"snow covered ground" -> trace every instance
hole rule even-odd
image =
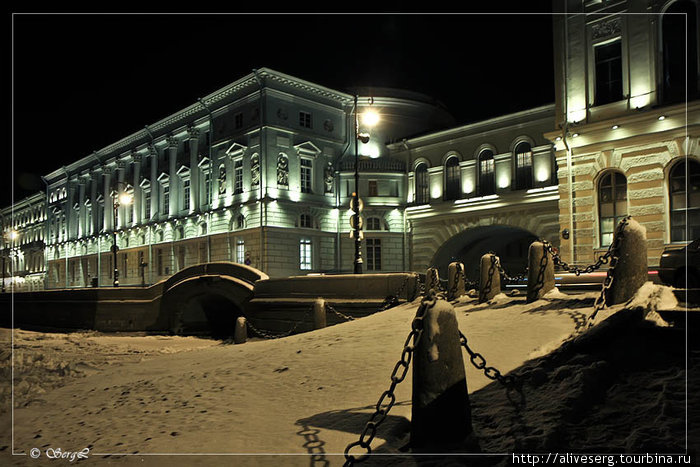
[[[81,463],[127,465],[342,465],[345,445],[357,440],[381,393],[389,387],[389,377],[399,357],[419,300],[384,312],[317,331],[274,340],[252,340],[240,346],[194,337],[104,335],[92,332],[53,334],[18,330],[14,332],[14,412],[10,411],[10,330],[1,330],[2,422],[0,429],[0,462],[6,465],[41,465],[49,448],[75,452],[89,447],[89,457]],[[700,431],[692,422],[700,420],[698,368],[700,353],[697,342],[686,351],[686,326],[668,326],[655,311],[677,306],[669,288],[647,283],[629,305],[620,305],[599,312],[594,329],[584,331],[597,292],[567,296],[555,290],[543,299],[527,305],[524,296],[499,295],[487,305],[465,296],[454,304],[460,329],[468,338],[470,346],[504,374],[511,371],[524,383],[518,401],[525,404],[517,409],[500,384],[494,383],[473,367],[464,353],[475,431],[485,455],[453,458],[459,462],[509,463],[511,452],[686,452],[686,423],[689,419],[688,449],[696,453]],[[411,389],[411,371],[396,390],[396,403],[371,446],[376,455],[362,465],[446,465],[446,456],[410,457],[399,450],[408,442]],[[41,450],[38,461],[28,455],[33,448]],[[691,388],[686,411],[686,383]],[[686,354],[691,371],[685,372]]]

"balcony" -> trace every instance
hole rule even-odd
[[[403,161],[386,157],[376,158],[370,158],[363,156],[359,156],[358,166],[359,172],[382,172],[405,173],[405,164]],[[355,161],[353,156],[342,159],[340,166],[340,172],[354,172],[355,168]]]

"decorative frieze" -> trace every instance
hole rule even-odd
[[[620,17],[617,17],[612,19],[607,20],[596,23],[592,26],[592,36],[593,40],[598,40],[622,34],[622,21]]]

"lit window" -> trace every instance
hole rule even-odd
[[[205,201],[205,205],[209,206],[211,204],[212,198],[212,190],[211,192],[212,185],[211,172],[207,170],[204,174],[204,179]]]
[[[239,159],[234,162],[234,194],[239,194],[243,192],[243,163],[242,159]]]
[[[625,175],[615,172],[608,172],[601,177],[598,186],[600,233],[600,242],[601,246],[607,246],[611,244],[616,226],[622,218],[627,215],[627,187]]]
[[[366,241],[367,249],[367,271],[376,271],[381,270],[381,239],[372,239],[368,238]]]
[[[532,153],[530,144],[526,142],[522,142],[517,145],[515,150],[516,164],[516,189],[527,189],[532,188],[533,184],[532,175]]]
[[[479,155],[479,195],[490,195],[495,193],[495,168],[493,152],[489,150],[483,150]]]
[[[162,192],[163,196],[162,197],[163,201],[162,206],[162,213],[166,215],[170,214],[169,213],[169,185],[164,185],[162,188]]]
[[[300,270],[312,270],[312,244],[310,239],[300,239]]]
[[[190,206],[190,180],[188,179],[184,179],[183,182],[183,210],[189,210]]]
[[[301,185],[301,192],[306,193],[312,193],[312,161],[309,159],[301,159],[300,171]]]
[[[670,224],[671,242],[683,242],[700,238],[700,163],[693,160],[687,160],[676,164],[671,170],[669,174]]]
[[[416,204],[424,204],[429,202],[429,188],[427,166],[425,163],[419,163],[415,170],[415,200]]]
[[[444,200],[454,200],[460,198],[460,177],[459,160],[456,156],[452,156],[445,162],[445,189]]]
[[[151,194],[150,190],[146,190],[145,192],[144,190],[144,209],[145,221],[146,221],[150,220],[151,214]]]
[[[245,244],[244,240],[237,240],[236,245],[236,261],[241,264],[244,264],[245,258]]]

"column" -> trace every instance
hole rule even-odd
[[[109,231],[113,229],[113,224],[112,220],[113,212],[113,201],[111,195],[111,175],[112,169],[109,167],[103,167],[103,172],[104,194],[103,192],[104,202],[103,223],[105,231]]]
[[[199,129],[192,127],[188,129],[189,137],[189,141],[185,144],[189,144],[190,152],[190,211],[195,212],[200,212],[200,173],[198,165],[198,143]]]
[[[73,208],[75,201],[75,187],[78,181],[77,177],[74,176],[67,181],[66,186],[67,190],[66,209],[66,233],[67,239],[75,239],[78,233],[76,214]]]
[[[84,207],[85,199],[85,188],[86,180],[84,176],[79,179],[79,194],[78,201],[79,205],[78,218],[78,238],[83,238],[86,234],[86,224],[85,205]]]
[[[97,200],[97,182],[99,178],[98,168],[94,168],[90,173],[90,192],[91,208],[92,212],[91,215],[91,219],[92,225],[88,226],[88,234],[96,234],[99,232],[98,225],[99,227],[98,211],[99,205],[96,200]]]
[[[117,172],[118,182],[119,182],[116,187],[117,196],[126,190],[125,176],[126,170],[126,163],[123,161],[119,161],[117,166],[118,174]],[[127,223],[126,212],[127,206],[120,204],[118,210],[118,221],[117,228],[123,228],[127,227]]]
[[[132,156],[134,170],[133,171],[133,183],[134,191],[133,202],[134,224],[139,226],[142,222],[142,189],[140,185],[141,161],[141,155],[134,152]]]
[[[179,193],[177,179],[177,156],[178,142],[175,137],[170,136],[167,140],[168,145],[169,169],[169,188],[170,192],[169,197],[169,218],[177,214],[177,204],[179,197]]]
[[[150,168],[151,200],[151,218],[157,219],[160,212],[160,188],[157,180],[158,174],[157,172],[158,168],[158,156],[156,148],[154,146],[149,147]],[[148,222],[150,219],[146,219]]]

